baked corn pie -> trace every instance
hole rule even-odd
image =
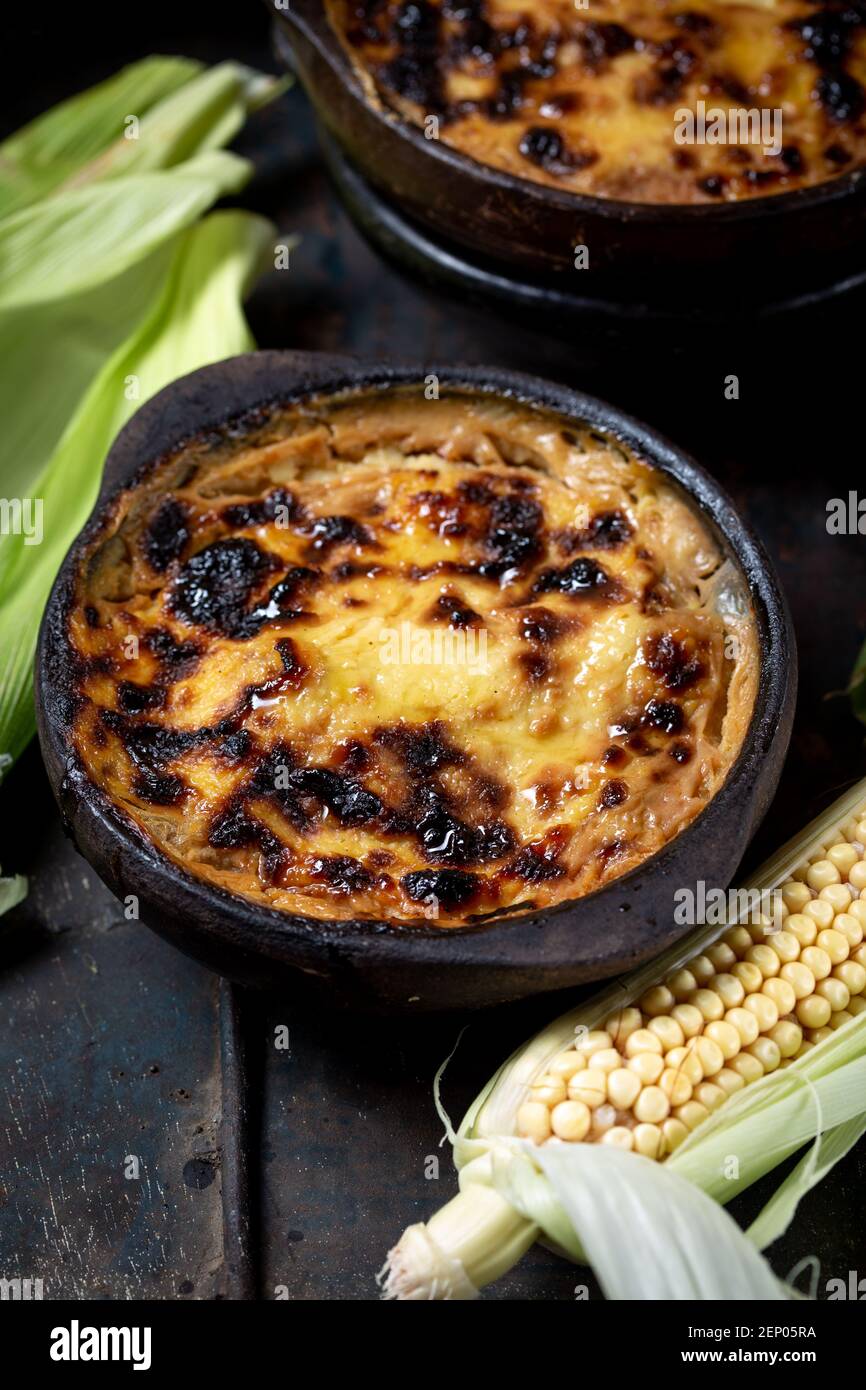
[[[119,494],[81,554],[68,608],[68,636],[76,654],[73,755],[136,831],[191,875],[261,905],[315,917],[458,926],[499,911],[544,906],[590,893],[658,851],[702,810],[727,776],[750,722],[758,673],[755,627],[747,587],[679,486],[615,439],[531,405],[454,389],[428,400],[420,387],[349,393],[265,411],[186,443]]]

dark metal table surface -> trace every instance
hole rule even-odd
[[[469,1028],[445,1079],[444,1100],[455,1118],[513,1046],[552,1014],[549,1000],[464,1018],[374,1022],[275,999],[236,996],[248,1113],[239,1113],[231,1015],[218,981],[132,921],[64,839],[34,746],[0,790],[3,867],[31,875],[31,895],[0,928],[0,1277],[43,1278],[45,1298],[210,1298],[373,1299],[384,1253],[406,1224],[426,1218],[456,1187],[432,1101],[431,1078],[466,1022]],[[863,466],[861,304],[852,301],[774,332],[744,321],[726,339],[699,333],[648,354],[611,356],[578,329],[569,341],[447,300],[407,282],[366,247],[330,190],[303,95],[295,90],[252,120],[237,146],[256,160],[256,178],[240,199],[301,238],[288,271],[267,274],[251,300],[250,315],[259,344],[416,360],[460,360],[513,366],[572,383],[618,403],[685,445],[724,482],[774,555],[792,608],[801,658],[798,716],[783,784],[748,859],[754,863],[864,773],[863,733],[841,693],[866,632],[866,537],[827,534],[826,502],[866,485]],[[275,71],[265,12],[248,4],[208,10],[204,35],[199,6],[156,3],[125,29],[86,19],[79,8],[16,18],[27,80],[6,104],[8,127],[147,52],[181,52],[211,60],[232,55]],[[819,1297],[827,1279],[866,1267],[866,1141],[804,1200],[792,1229],[769,1252],[782,1275],[807,1255],[820,1260]],[[537,1248],[486,1296],[499,1299],[570,1299],[588,1276]],[[243,1203],[243,1156],[250,1167],[250,1249],[236,1207]],[[774,1185],[766,1180],[734,1205],[744,1221]],[[725,399],[724,381],[739,377],[739,400]]]

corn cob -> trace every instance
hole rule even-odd
[[[731,1094],[801,1056],[866,1006],[866,821],[849,824],[850,840],[842,835],[783,884],[772,919],[765,912],[727,930],[719,941],[643,993],[636,1003],[611,1013],[600,1030],[577,1026],[574,1046],[558,1054],[533,1084],[517,1114],[517,1133],[538,1142],[598,1142],[636,1151],[655,1160],[666,1157]]]
[[[705,1121],[723,1122],[726,1103],[737,1108],[747,1088],[764,1078],[760,1106],[774,1104],[765,1086],[790,1067],[815,1077],[851,1061],[851,1081],[866,1051],[862,1016],[866,1007],[866,781],[849,792],[760,869],[747,888],[760,893],[762,909],[772,891],[773,911],[693,933],[692,942],[666,952],[656,972],[643,966],[625,981],[554,1022],[504,1064],[470,1109],[456,1135],[446,1122],[461,1172],[461,1191],[424,1226],[411,1227],[390,1254],[383,1275],[385,1296],[410,1299],[466,1297],[506,1270],[542,1231],[551,1214],[550,1193],[528,1202],[502,1179],[521,1142],[538,1155],[596,1143],[662,1161],[669,1157],[679,1172]],[[729,1200],[714,1178],[686,1159],[689,1179],[720,1202]],[[802,1144],[808,1135],[774,1144],[764,1172]],[[580,1259],[580,1242],[557,1235],[547,1237]],[[860,1082],[845,1115],[860,1114]],[[849,1144],[865,1125],[855,1122]]]

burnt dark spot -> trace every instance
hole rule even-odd
[[[171,562],[181,557],[190,538],[188,523],[188,508],[176,499],[169,497],[164,500],[150,519],[144,534],[144,548],[146,557],[152,569],[160,573],[166,570]]]
[[[315,801],[324,806],[345,826],[362,826],[374,821],[382,814],[384,807],[379,797],[366,789],[353,778],[329,768],[312,766],[288,771],[283,780],[284,785],[280,787],[278,778],[275,789],[276,797],[282,809],[290,811],[296,817],[298,813],[297,799]]]
[[[240,802],[236,800],[224,811],[216,816],[211,825],[207,841],[212,847],[230,849],[250,847],[259,843],[263,826],[248,814]]]
[[[649,756],[654,754],[656,750],[649,744],[644,736],[638,732],[634,732],[629,734],[626,740],[626,746],[632,752],[640,756]]]
[[[566,871],[554,858],[530,846],[526,846],[518,854],[509,866],[509,872],[530,883],[536,883],[553,880],[564,876]]]
[[[154,772],[147,768],[141,768],[136,774],[133,783],[133,791],[141,799],[155,805],[172,805],[181,800],[186,790],[184,782],[178,777],[172,774]]]
[[[722,176],[715,175],[711,175],[698,180],[698,186],[708,195],[714,197],[719,197],[723,195],[726,181]]]
[[[370,753],[367,747],[358,740],[350,740],[341,748],[342,765],[347,774],[355,774],[369,768],[371,761]]]
[[[844,147],[838,144],[832,144],[824,150],[824,156],[827,161],[836,166],[840,167],[850,163],[852,156]]]
[[[673,21],[676,26],[690,33],[701,36],[708,36],[713,33],[716,27],[712,19],[707,15],[693,11],[683,11],[673,16]]]
[[[587,62],[595,66],[601,65],[604,61],[613,59],[620,55],[633,49],[635,45],[635,39],[625,27],[618,23],[589,23],[585,26],[582,37]]]
[[[689,762],[692,756],[692,751],[688,745],[683,743],[677,743],[670,748],[669,754],[677,763],[683,765]]]
[[[618,779],[613,779],[604,784],[599,797],[599,808],[604,809],[613,808],[625,802],[628,797],[628,787],[624,782]]]
[[[456,766],[464,761],[463,754],[447,741],[444,732],[444,725],[435,720],[428,725],[417,727],[400,725],[378,728],[374,734],[374,742],[395,752],[403,764],[408,774],[414,779],[425,778],[446,766]]]
[[[571,621],[543,607],[539,606],[523,610],[519,617],[520,636],[526,641],[542,646],[553,645],[571,627]]]
[[[761,187],[768,186],[778,180],[780,176],[777,170],[756,169],[752,168],[747,170],[745,174],[746,182],[753,186]]]
[[[274,490],[263,499],[230,505],[223,510],[223,518],[229,525],[241,529],[265,524],[274,521],[285,524],[298,519],[302,513],[293,494],[287,490],[282,488]]]
[[[249,755],[253,744],[248,730],[242,729],[228,735],[216,749],[217,753],[230,761],[237,762],[245,761]]]
[[[86,605],[84,609],[84,614],[85,620],[89,628],[94,629],[98,628],[100,624],[99,614],[96,608],[91,605]]]
[[[426,0],[408,0],[398,8],[390,33],[398,51],[397,56],[381,69],[380,75],[383,82],[401,96],[430,112],[442,110],[444,105],[439,55],[440,15],[438,10]]]
[[[428,616],[431,621],[445,623],[452,628],[459,629],[483,627],[483,621],[478,613],[473,610],[456,595],[443,594],[436,600],[431,609]]]
[[[606,749],[602,759],[603,766],[608,767],[620,767],[627,762],[627,755],[624,749],[616,745],[612,745]]]
[[[817,79],[816,92],[819,100],[831,119],[839,123],[849,122],[858,119],[866,108],[866,97],[863,89],[857,80],[849,74],[839,71],[823,74]]]
[[[373,883],[373,877],[357,860],[349,856],[334,856],[314,859],[312,867],[313,873],[323,879],[331,889],[342,894],[350,894],[370,888]]]
[[[484,538],[485,550],[493,557],[493,561],[481,563],[478,572],[486,577],[500,578],[512,570],[518,570],[537,557],[541,549],[538,533],[542,527],[544,516],[541,506],[531,498],[511,495],[495,499],[490,511],[489,528]]]
[[[306,533],[310,539],[310,547],[313,552],[324,553],[337,546],[348,543],[361,546],[370,544],[372,539],[369,532],[352,517],[336,515],[316,519]]]
[[[650,670],[657,676],[661,678],[668,689],[679,690],[688,688],[703,676],[704,668],[697,658],[689,655],[685,644],[671,634],[667,633],[647,639],[645,646],[645,659]]]
[[[607,868],[608,864],[613,860],[620,857],[624,853],[628,846],[627,840],[621,837],[617,837],[598,848],[595,856],[600,860],[603,868]]]
[[[462,480],[457,484],[456,491],[459,498],[464,501],[476,505],[489,506],[495,501],[495,495],[485,483],[475,480]]]
[[[533,683],[540,683],[546,681],[550,676],[553,668],[550,659],[541,652],[524,652],[519,655],[519,663],[529,680]]]
[[[164,689],[158,686],[144,686],[125,681],[121,681],[117,688],[117,700],[120,708],[125,714],[135,715],[162,707],[165,703],[166,693]]]
[[[410,899],[416,902],[423,902],[432,898],[439,904],[447,908],[455,908],[466,904],[477,894],[481,883],[476,875],[458,870],[447,869],[435,871],[418,871],[407,874],[401,879],[401,886]]]
[[[160,664],[164,678],[171,682],[188,675],[195,666],[201,654],[201,648],[192,640],[178,642],[169,630],[160,628],[150,631],[144,639],[144,643]]]
[[[536,126],[528,129],[519,141],[519,151],[529,161],[552,175],[560,176],[579,171],[584,168],[588,167],[596,161],[597,155],[590,151],[576,151],[568,147],[560,133],[555,128]]]
[[[178,730],[152,723],[133,724],[122,714],[104,709],[101,713],[102,721],[108,729],[120,739],[134,763],[143,770],[158,771],[190,750],[214,737],[211,729],[189,730]]]
[[[787,172],[795,174],[802,173],[805,166],[802,154],[798,147],[793,145],[787,145],[782,148],[781,153],[781,158],[785,166]]]
[[[668,734],[675,734],[680,732],[684,723],[684,715],[681,707],[674,702],[651,699],[645,707],[644,718],[645,724]]]
[[[168,606],[181,620],[232,637],[245,632],[245,625],[248,619],[247,606],[254,591],[263,578],[276,564],[275,558],[248,539],[228,539],[214,542],[186,562],[169,589]]]
[[[605,550],[616,549],[625,543],[633,534],[633,529],[627,518],[618,509],[596,514],[585,528],[569,530],[560,534],[559,542],[565,554],[571,554],[580,549],[590,548]]]
[[[432,786],[426,786],[419,789],[415,810],[416,833],[425,855],[431,861],[462,865],[494,861],[502,858],[514,848],[514,834],[505,823],[495,820],[476,826],[471,826],[454,815],[448,806],[442,793]]]
[[[619,586],[612,580],[601,566],[587,557],[580,557],[564,568],[544,570],[538,577],[533,586],[533,593],[560,592],[575,597],[596,594],[612,598],[619,594]]]
[[[842,62],[849,53],[855,29],[863,24],[863,15],[851,4],[842,9],[820,9],[803,19],[793,21],[790,27],[802,37],[805,46],[804,53],[806,58],[823,68],[833,68]]]

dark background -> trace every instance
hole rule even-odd
[[[748,858],[754,864],[866,772],[864,733],[841,694],[866,633],[866,538],[827,535],[826,502],[864,485],[862,307],[851,301],[767,327],[745,319],[727,334],[694,328],[645,350],[602,342],[586,324],[552,337],[544,325],[515,324],[410,285],[360,240],[329,187],[304,94],[297,88],[251,121],[235,147],[255,159],[257,175],[239,200],[302,238],[288,274],[266,276],[250,302],[250,319],[259,345],[349,352],[381,359],[468,361],[516,367],[563,380],[611,400],[668,434],[720,478],[763,538],[777,565],[792,609],[801,658],[797,723],[780,791]],[[124,921],[119,906],[64,839],[34,746],[0,792],[3,867],[31,874],[31,898],[0,925],[0,1276],[44,1277],[47,1298],[208,1297],[219,1291],[222,1256],[219,1123],[221,1103],[216,981],[138,925]],[[280,1284],[296,1299],[373,1299],[375,1274],[403,1226],[426,1217],[456,1189],[432,1103],[431,1078],[466,1019],[377,1022],[248,997],[242,1006],[251,1057],[259,1291],[269,1299]],[[210,61],[233,57],[275,72],[266,11],[252,0],[217,7],[178,2],[141,6],[16,8],[7,28],[4,134],[59,100],[149,53],[180,53]],[[801,1206],[793,1228],[769,1253],[782,1276],[805,1256],[818,1256],[823,1281],[866,1266],[863,1222],[866,1145],[862,1144]],[[444,1100],[455,1120],[513,1046],[551,1015],[544,1001],[475,1016],[445,1080]],[[590,1276],[537,1249],[487,1297],[568,1299]],[[739,1199],[733,1210],[745,1222],[774,1187],[773,1178]],[[274,1052],[273,1028],[281,1022],[290,1028],[291,1052]],[[425,1180],[425,1158],[440,1154],[441,1179]],[[140,1157],[140,1179],[123,1178],[125,1156]],[[724,399],[725,377],[739,376],[740,400]]]

